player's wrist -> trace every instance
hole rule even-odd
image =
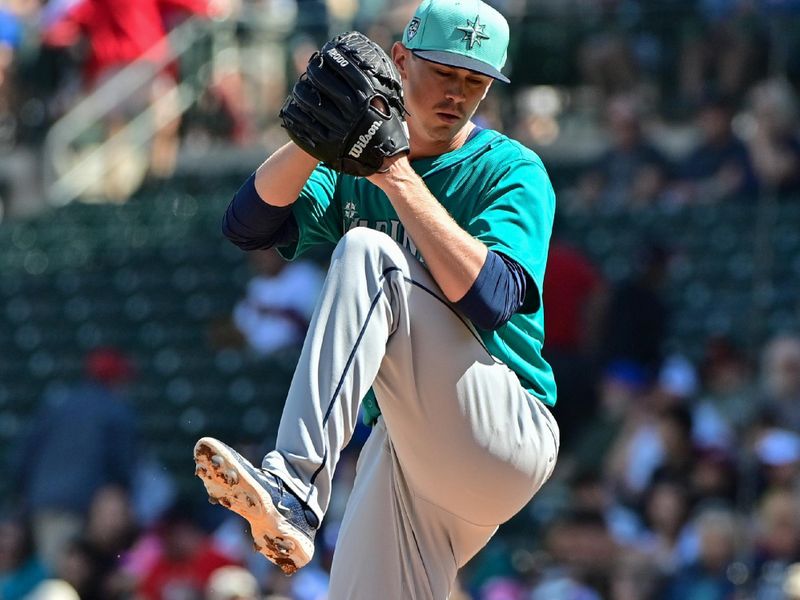
[[[310,154],[291,139],[287,144],[288,151],[292,153],[293,158],[307,166],[311,167],[311,166],[315,167],[319,164],[320,160]]]
[[[393,191],[405,189],[421,181],[419,177],[411,166],[409,161],[407,155],[403,154],[387,159],[382,170],[375,174],[366,178],[388,194]]]

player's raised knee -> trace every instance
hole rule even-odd
[[[362,255],[382,249],[396,247],[396,242],[386,234],[366,227],[355,227],[347,232],[339,241],[334,254],[358,254]]]

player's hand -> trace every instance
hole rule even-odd
[[[373,184],[385,191],[390,187],[407,178],[414,173],[407,154],[402,154],[385,159],[381,169],[372,175],[365,177]]]

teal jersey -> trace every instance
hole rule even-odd
[[[528,288],[526,302],[535,312],[514,314],[510,320],[495,331],[477,330],[491,354],[513,370],[525,388],[547,405],[555,405],[556,387],[551,368],[541,355],[545,335],[541,294],[555,207],[555,195],[549,178],[540,158],[534,152],[496,131],[482,130],[460,148],[436,157],[415,160],[410,163],[432,193],[461,227],[492,250],[510,257],[522,266],[535,284],[535,289]],[[337,241],[351,228],[361,226],[384,232],[422,260],[414,243],[405,230],[387,196],[366,179],[340,174],[320,164],[310,177],[292,211],[298,225],[299,237],[295,243],[279,249],[286,258],[293,259],[317,244]],[[529,294],[537,294],[533,303]]]

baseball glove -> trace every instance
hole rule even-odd
[[[402,86],[399,75],[392,61],[385,51],[364,35],[355,31],[340,35],[326,43],[321,50],[310,58],[306,71],[299,79],[280,111],[280,118],[291,139],[302,149],[337,171],[357,176],[368,176],[380,170],[385,159],[409,150]]]

